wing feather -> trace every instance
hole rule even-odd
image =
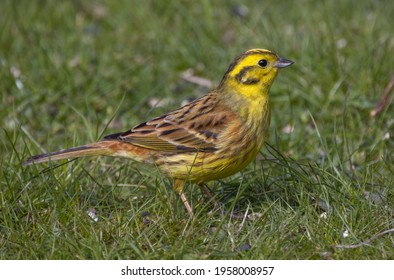
[[[218,105],[216,94],[212,93],[200,98],[172,112],[153,119],[144,123],[139,124],[130,130],[123,133],[113,134],[103,138],[106,140],[118,140],[126,142],[148,149],[166,152],[174,152],[178,153],[187,152],[214,152],[216,149],[216,143],[220,140],[221,134],[228,124],[235,117],[230,111],[217,107],[222,105]]]

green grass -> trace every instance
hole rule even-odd
[[[368,114],[378,102],[393,74],[394,30],[392,19],[394,5],[393,1],[222,1],[82,1],[9,1],[0,2],[0,119],[1,123],[0,198],[0,259],[394,259],[394,233],[377,235],[394,227],[394,111],[391,103],[374,118]],[[206,202],[196,186],[188,186],[187,193],[197,216],[191,221],[171,188],[171,182],[152,168],[126,160],[106,158],[77,160],[64,164],[22,167],[21,162],[31,155],[87,143],[99,139],[102,135],[125,130],[149,118],[178,107],[186,99],[198,97],[209,89],[185,81],[180,76],[184,70],[193,69],[195,75],[219,82],[227,66],[237,54],[254,47],[266,48],[296,62],[293,66],[282,71],[271,90],[272,120],[269,139],[259,158],[241,173],[209,185],[227,213],[208,215],[213,206]],[[370,243],[352,249],[335,247],[339,244],[358,244],[375,236]],[[156,98],[166,101],[164,106],[156,107],[148,105]],[[96,223],[86,212],[94,211],[99,219]],[[248,12],[242,16],[240,7],[248,7]]]

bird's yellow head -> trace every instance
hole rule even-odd
[[[261,49],[251,49],[237,57],[227,70],[219,87],[227,90],[232,89],[239,93],[253,99],[255,95],[267,94],[280,68],[289,66],[294,63],[287,59],[282,58],[269,50]]]

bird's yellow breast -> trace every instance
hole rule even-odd
[[[270,119],[270,113],[268,103],[268,99],[259,111],[262,112],[248,122],[247,120],[241,117],[227,126],[218,139],[217,148],[216,152],[209,152],[189,153],[175,154],[159,158],[156,163],[162,170],[172,178],[183,179],[193,182],[199,183],[224,178],[234,174],[246,167],[250,162],[254,160],[265,140],[267,135]],[[255,114],[252,109],[248,112]]]

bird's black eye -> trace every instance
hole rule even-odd
[[[266,67],[268,63],[267,60],[263,59],[258,62],[259,66],[264,67]]]

